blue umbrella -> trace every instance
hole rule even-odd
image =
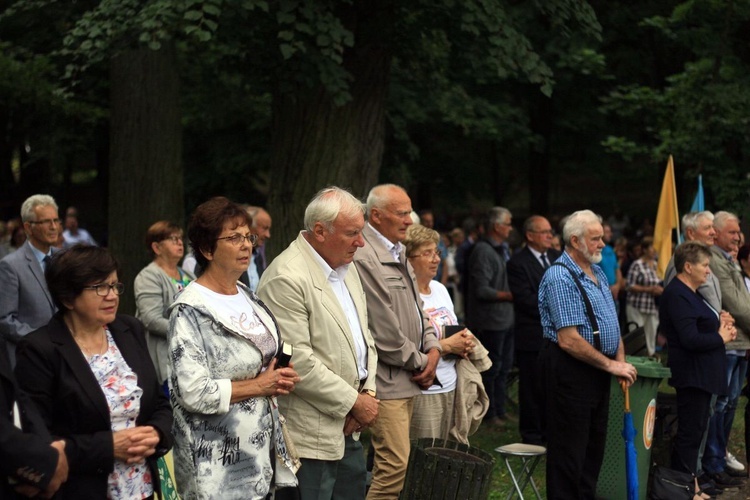
[[[626,383],[622,383],[622,387],[624,392],[625,406],[622,435],[625,442],[625,457],[626,469],[627,495],[628,500],[638,500],[639,484],[637,460],[637,451],[635,446],[634,439],[637,433],[633,423],[633,418],[630,410],[629,391],[628,387]]]

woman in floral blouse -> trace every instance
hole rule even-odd
[[[161,490],[155,459],[167,452],[172,442],[172,410],[159,384],[147,350],[143,326],[135,318],[117,314],[120,295],[125,291],[118,279],[117,263],[108,250],[91,246],[77,245],[54,255],[45,272],[48,288],[59,310],[46,326],[26,336],[18,346],[16,374],[19,384],[32,398],[38,407],[52,435],[63,437],[69,464],[69,476],[55,498],[72,499],[137,499],[150,498]]]
[[[256,236],[250,232],[251,220],[245,210],[223,197],[216,197],[200,205],[191,217],[188,234],[197,261],[204,272],[180,293],[171,308],[169,333],[171,398],[175,413],[175,447],[174,458],[177,488],[183,500],[200,499],[266,499],[276,488],[296,485],[295,473],[300,463],[288,451],[275,396],[291,392],[299,378],[291,366],[277,368],[275,356],[279,349],[279,332],[272,315],[253,293],[237,280],[247,269]]]

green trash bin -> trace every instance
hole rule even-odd
[[[638,373],[637,380],[629,389],[631,413],[637,433],[635,437],[639,482],[639,498],[646,500],[650,465],[651,449],[653,442],[656,413],[656,400],[659,386],[662,380],[671,376],[671,371],[656,360],[645,357],[627,356],[626,360],[635,366]],[[622,436],[624,407],[624,395],[617,378],[613,377],[611,387],[608,426],[605,453],[597,484],[597,496],[609,500],[627,499],[625,453],[625,444]]]

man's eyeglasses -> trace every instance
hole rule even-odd
[[[61,219],[57,218],[55,219],[46,219],[38,221],[27,221],[31,224],[45,225],[47,226],[60,225],[61,223]]]
[[[529,230],[529,232],[537,234],[541,234],[554,235],[554,231],[551,229],[547,229],[549,230]]]
[[[431,259],[435,256],[439,257],[437,258],[442,258],[442,254],[440,250],[428,250],[430,251],[425,251],[423,252],[410,255],[411,258],[422,257],[427,259]]]
[[[114,291],[115,294],[119,296],[124,292],[125,288],[124,283],[118,282],[113,284],[103,283],[95,285],[87,286],[82,287],[85,289],[90,289],[95,290],[98,296],[105,297],[109,295],[110,291]]]
[[[407,216],[411,216],[411,210],[395,211],[396,210],[385,209],[388,211],[399,218],[403,219],[407,217]]]
[[[226,240],[234,246],[239,246],[244,241],[249,242],[252,246],[256,245],[258,238],[257,234],[251,234],[246,235],[236,234],[229,236],[225,237],[217,238],[217,240]]]

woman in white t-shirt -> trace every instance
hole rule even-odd
[[[439,233],[418,224],[409,227],[405,241],[407,258],[414,269],[424,310],[434,328],[442,346],[442,355],[437,366],[435,382],[431,387],[415,398],[410,430],[411,439],[426,438],[437,438],[446,439],[453,424],[453,413],[454,399],[457,379],[455,362],[461,357],[467,357],[475,347],[473,334],[467,328],[445,339],[444,330],[445,325],[456,325],[457,321],[453,304],[445,286],[434,279],[441,261],[441,256],[438,249]]]

